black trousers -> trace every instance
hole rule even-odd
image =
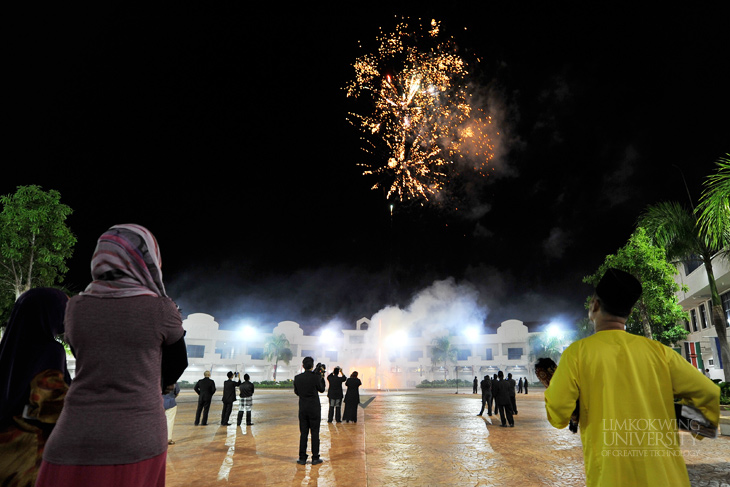
[[[514,396],[510,396],[511,405],[512,413],[515,414],[517,413],[516,401],[516,397]]]
[[[482,404],[481,409],[479,415],[482,415],[484,411],[485,407],[485,405],[488,405],[488,415],[491,415],[492,408],[491,405],[492,401],[492,397],[491,394],[487,396],[486,395],[482,395]]]
[[[307,450],[308,437],[311,433],[311,445],[312,459],[314,460],[319,459],[319,453],[320,441],[319,436],[321,417],[321,411],[314,412],[300,411],[299,412],[300,439],[299,450],[299,460],[307,460]]]
[[[502,426],[508,423],[510,425],[514,425],[513,413],[510,404],[498,404],[497,406],[499,413]]]
[[[202,423],[203,425],[207,424],[208,419],[208,415],[211,403],[211,399],[205,399],[199,398],[197,410],[196,409],[195,423],[193,424],[197,425],[200,423],[201,415],[202,411]]]
[[[222,425],[228,423],[229,423],[230,415],[232,411],[232,409],[233,403],[228,403],[224,402],[223,405],[222,413],[221,418],[221,423]]]

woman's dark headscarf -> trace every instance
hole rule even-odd
[[[55,340],[55,337],[64,333],[64,315],[68,297],[60,290],[48,288],[34,288],[22,294],[15,304],[0,346],[0,427],[5,427],[12,421],[12,417],[21,414],[24,406],[29,400],[31,380],[39,373],[48,369],[60,370],[70,384],[70,378],[66,366],[66,353],[62,344]]]

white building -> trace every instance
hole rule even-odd
[[[347,375],[356,370],[366,389],[389,389],[412,388],[424,380],[438,380],[458,378],[471,382],[476,375],[480,380],[485,374],[493,375],[500,369],[506,374],[511,372],[515,378],[526,377],[535,382],[534,371],[529,370],[528,327],[519,320],[507,320],[497,328],[496,333],[476,332],[470,335],[451,335],[450,340],[457,350],[457,362],[433,365],[430,352],[434,335],[416,331],[406,332],[391,331],[381,323],[372,323],[367,317],[358,320],[354,329],[337,330],[325,329],[314,335],[306,335],[297,323],[290,321],[280,322],[271,333],[256,331],[250,328],[241,330],[221,330],[212,316],[200,313],[189,315],[183,323],[186,332],[189,366],[180,380],[193,383],[202,378],[205,370],[211,370],[212,378],[218,383],[225,381],[227,371],[248,373],[253,381],[273,380],[274,364],[264,358],[264,342],[273,335],[284,334],[289,342],[293,357],[289,364],[279,362],[276,377],[278,381],[288,380],[301,371],[302,358],[309,356],[326,365],[329,372],[336,366],[341,366]]]
[[[678,266],[678,274],[674,279],[681,285],[686,285],[689,289],[686,293],[681,291],[677,293],[679,302],[685,311],[689,312],[690,318],[685,324],[686,329],[690,332],[685,341],[679,343],[681,355],[700,370],[710,369],[710,378],[717,379],[724,379],[718,341],[717,332],[712,323],[711,316],[711,297],[707,275],[704,266],[699,262],[691,264],[682,264]],[[726,326],[730,327],[730,261],[726,258],[717,256],[713,261],[713,272],[721,299]]]

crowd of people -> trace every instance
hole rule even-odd
[[[177,381],[188,364],[180,311],[166,293],[162,279],[160,249],[154,237],[144,226],[114,225],[99,238],[91,263],[92,281],[81,294],[70,298],[61,291],[42,287],[24,292],[16,301],[0,346],[0,484],[5,485],[70,486],[164,486],[168,445],[174,445],[172,434],[180,389]],[[568,346],[554,370],[544,396],[547,418],[556,429],[579,424],[588,485],[689,485],[687,470],[677,444],[664,447],[679,455],[613,455],[605,440],[605,425],[627,425],[643,420],[661,428],[652,434],[676,435],[676,421],[684,407],[691,407],[702,425],[715,432],[719,421],[719,388],[674,351],[658,342],[625,332],[625,323],[643,288],[631,274],[610,268],[596,287],[588,313],[597,333]],[[328,380],[328,422],[357,422],[361,382],[356,371],[347,377],[338,366],[327,377],[325,367],[306,356],[302,362],[303,372],[294,377],[294,393],[299,397],[299,464],[306,464],[308,442],[313,465],[321,464],[319,433],[322,409],[319,394],[324,393]],[[482,404],[480,414],[499,414],[502,427],[513,427],[517,412],[516,393],[527,392],[528,381],[499,373],[481,380]],[[249,376],[231,372],[223,385],[221,425],[228,425],[239,388],[238,424],[252,425],[253,384]],[[206,425],[216,387],[207,370],[194,389],[199,396],[194,425]],[[66,352],[60,336],[76,357],[76,374],[72,382],[66,366]]]

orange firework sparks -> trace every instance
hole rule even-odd
[[[438,193],[448,182],[456,159],[481,160],[471,168],[481,172],[491,158],[492,143],[486,130],[492,119],[471,107],[466,81],[467,65],[456,52],[453,37],[441,42],[439,21],[432,20],[427,28],[419,27],[424,34],[411,33],[407,20],[398,23],[393,33],[380,34],[378,52],[361,55],[353,64],[356,76],[345,87],[348,98],[368,97],[373,106],[372,112],[365,114],[351,113],[350,121],[362,131],[365,151],[373,153],[381,148],[387,152],[386,160],[373,165],[365,164],[364,174],[381,176],[373,189],[389,184],[387,196],[402,200],[414,198],[428,199]]]

